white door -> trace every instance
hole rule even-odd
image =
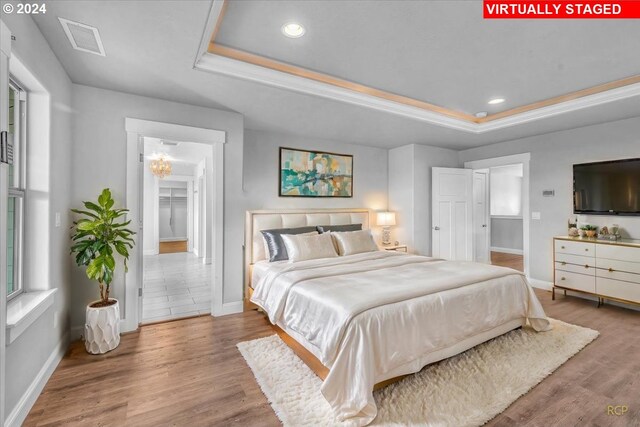
[[[489,170],[475,170],[473,173],[473,207],[474,257],[475,262],[490,263],[490,228],[489,205],[488,197],[489,195]]]
[[[472,169],[443,168],[435,167],[432,170],[432,256],[445,259],[473,261],[473,224],[472,220],[473,190]]]

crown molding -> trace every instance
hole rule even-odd
[[[251,81],[292,91],[352,104],[460,131],[476,134],[480,134],[555,116],[633,97],[640,97],[640,83],[632,84],[513,115],[482,123],[477,123],[454,118],[438,113],[328,84],[219,55],[205,53],[195,65],[195,69]]]
[[[481,118],[415,99],[387,92],[293,65],[284,63],[215,43],[215,39],[221,25],[228,2],[224,0],[214,0],[210,12],[194,66],[195,69],[251,81],[296,92],[347,103],[425,122],[447,128],[474,134],[481,134],[633,97],[640,97],[640,75],[633,76],[518,107]]]
[[[352,104],[415,119],[450,128],[473,133],[478,125],[472,122],[454,118],[427,110],[369,95],[283,72],[218,55],[205,53],[196,64],[196,69],[260,83],[292,91]]]

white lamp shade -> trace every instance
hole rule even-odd
[[[395,212],[378,212],[377,215],[377,224],[380,226],[392,226],[396,225]]]

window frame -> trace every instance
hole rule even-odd
[[[24,261],[24,250],[26,191],[26,116],[27,101],[26,91],[10,75],[9,86],[17,96],[14,100],[13,120],[14,124],[13,134],[13,185],[8,188],[8,197],[14,199],[14,243],[13,248],[14,252],[13,267],[13,291],[7,294],[7,302],[25,292],[23,271]]]

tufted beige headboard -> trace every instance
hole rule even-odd
[[[354,208],[352,209],[343,209],[279,210],[265,210],[247,211],[245,226],[245,246],[244,250],[245,266],[245,299],[248,295],[248,288],[251,278],[251,267],[254,263],[265,259],[264,245],[261,230],[321,225],[336,225],[361,223],[364,229],[370,228],[370,209]]]

